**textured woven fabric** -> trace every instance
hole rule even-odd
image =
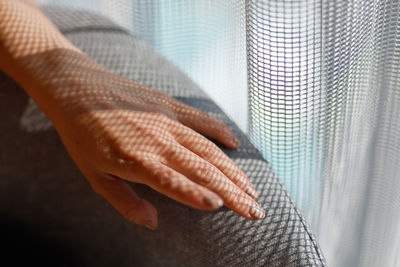
[[[400,140],[399,136],[400,118],[400,2],[396,0],[316,1],[248,1],[248,43],[250,114],[250,139],[260,150],[287,188],[297,205],[311,224],[330,266],[400,266],[400,204]]]
[[[0,163],[0,216],[7,227],[2,227],[5,236],[11,236],[9,240],[29,239],[34,247],[38,240],[40,245],[33,248],[32,261],[41,257],[40,248],[50,248],[54,258],[46,256],[49,263],[66,260],[68,264],[78,265],[155,266],[320,266],[325,265],[323,257],[309,228],[288,194],[268,164],[238,128],[202,91],[198,86],[144,43],[103,17],[86,12],[50,7],[45,9],[48,15],[73,43],[97,62],[116,73],[163,91],[183,102],[216,116],[233,128],[243,145],[235,151],[222,148],[249,177],[260,193],[259,201],[267,211],[265,219],[257,222],[247,221],[225,208],[212,212],[198,211],[175,202],[143,185],[133,185],[140,196],[150,200],[159,211],[159,228],[154,234],[127,222],[106,202],[94,194],[65,151],[54,129],[38,108],[18,86],[3,74],[0,80],[0,118],[2,130],[0,134]]]

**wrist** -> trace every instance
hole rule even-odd
[[[51,98],[51,92],[47,91],[43,84],[46,78],[51,77],[52,69],[58,67],[49,63],[46,66],[46,54],[53,53],[50,51],[63,50],[68,50],[83,54],[79,49],[74,46],[67,40],[41,11],[39,8],[27,4],[22,1],[7,0],[0,2],[0,69],[20,84],[42,109],[47,114],[49,109],[54,110]],[[39,60],[42,64],[33,64],[34,59]],[[63,64],[56,60],[51,63]],[[48,77],[41,77],[44,75]]]
[[[60,116],[65,118],[72,117],[85,111],[88,105],[91,105],[91,98],[96,97],[102,97],[96,91],[99,81],[99,77],[103,77],[110,74],[107,70],[82,53],[65,49],[55,49],[40,54],[34,55],[18,60],[24,83],[23,87],[34,100],[42,110],[54,123]]]

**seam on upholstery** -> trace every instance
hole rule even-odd
[[[99,27],[95,26],[87,26],[83,27],[78,27],[70,29],[60,30],[63,34],[79,33],[86,32],[107,32],[120,33],[132,36],[133,37],[134,37],[130,32],[120,27],[111,27],[103,26]]]

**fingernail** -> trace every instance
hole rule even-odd
[[[237,147],[239,147],[241,144],[240,140],[235,136],[233,136],[232,140],[234,145]]]
[[[222,206],[223,205],[223,201],[222,199],[208,196],[205,196],[203,199],[203,203],[212,208],[214,208],[216,209]]]
[[[143,226],[148,229],[152,231],[155,231],[156,229],[156,227],[151,220],[146,220],[143,222]]]
[[[251,184],[247,184],[247,186],[245,190],[246,193],[252,197],[252,198],[257,199],[259,195],[256,191],[253,185]]]
[[[261,207],[253,206],[251,206],[249,212],[250,215],[253,219],[258,220],[264,218],[265,214],[264,208],[263,210]]]

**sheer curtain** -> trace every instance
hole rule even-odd
[[[42,4],[57,3],[91,10],[105,14],[148,43],[185,72],[208,93],[249,136],[284,183],[298,206],[311,224],[330,266],[398,266],[400,262],[400,49],[400,2],[395,0],[316,1],[287,1],[169,0],[160,1],[120,0],[41,0]]]

